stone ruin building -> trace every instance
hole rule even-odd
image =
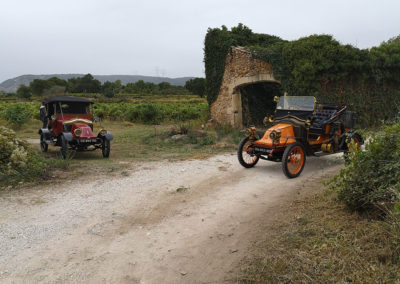
[[[262,125],[263,118],[268,114],[272,114],[275,106],[272,98],[277,95],[283,95],[280,86],[280,82],[274,78],[271,64],[262,60],[253,58],[249,50],[242,47],[231,47],[231,52],[227,54],[225,64],[225,69],[220,89],[217,98],[210,106],[211,114],[211,118],[220,124],[227,124],[237,128],[241,128],[251,124],[258,125]]]

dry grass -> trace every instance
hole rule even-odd
[[[327,191],[294,203],[286,211],[289,215],[282,216],[273,224],[268,225],[265,229],[265,238],[255,244],[252,255],[243,261],[239,275],[238,282],[243,283],[400,283],[400,232],[399,219],[386,221],[370,220],[355,213],[351,213],[340,203],[336,199],[336,194],[332,191]]]

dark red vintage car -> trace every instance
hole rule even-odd
[[[46,112],[46,117],[48,120],[47,127],[39,129],[41,151],[46,153],[49,144],[61,147],[61,155],[63,159],[68,158],[71,150],[82,151],[92,151],[97,149],[101,149],[104,158],[108,158],[110,154],[110,142],[113,138],[111,133],[103,128],[100,121],[94,117],[94,113],[93,102],[84,98],[62,96],[58,97],[51,97],[43,102]],[[94,133],[93,122],[98,121],[101,129],[97,134]]]

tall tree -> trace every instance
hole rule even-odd
[[[195,78],[188,80],[185,84],[185,88],[191,92],[191,93],[201,96],[199,97],[204,97],[205,93],[205,79],[203,78]]]
[[[66,87],[67,92],[76,93],[99,93],[101,90],[101,82],[98,80],[94,79],[94,77],[90,74],[85,75],[85,76],[77,78],[72,78],[68,80],[67,85],[67,89]]]
[[[31,90],[33,95],[39,96],[43,94],[44,90],[49,89],[53,84],[47,80],[38,79],[34,79],[30,84],[29,86]]]
[[[22,85],[18,88],[17,93],[17,94],[19,97],[29,99],[31,96],[32,95],[31,88],[27,86],[23,85]]]

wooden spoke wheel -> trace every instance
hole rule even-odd
[[[285,149],[282,159],[282,168],[285,175],[289,178],[294,178],[300,175],[304,167],[306,160],[306,156],[305,152],[304,147],[301,143],[296,142],[291,144]]]
[[[238,147],[237,154],[239,162],[243,167],[248,168],[254,167],[257,163],[259,159],[259,156],[252,154],[251,155],[252,145],[253,142],[248,138],[250,137],[245,137],[240,143]]]
[[[61,147],[60,151],[61,153],[62,159],[67,159],[68,157],[69,151],[68,147],[68,143],[64,136],[62,134],[60,138],[61,140]]]
[[[74,150],[70,149],[69,144],[65,137],[62,135],[60,136],[61,142],[60,140],[61,148],[60,150],[62,159],[66,160],[67,159],[71,159],[75,156],[76,150]]]

